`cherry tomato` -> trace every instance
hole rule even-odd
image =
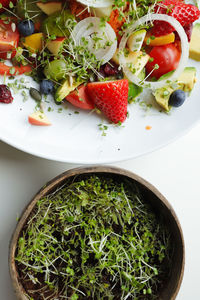
[[[158,78],[167,73],[176,69],[178,66],[181,54],[174,44],[168,44],[166,45],[153,47],[149,54],[150,57],[153,58],[153,61],[148,62],[146,66],[146,68],[148,75],[154,68],[155,70],[151,73],[151,77],[154,77],[158,79]]]
[[[9,21],[5,20],[0,20],[0,58],[5,59],[14,57],[16,53],[16,49],[18,45],[19,41],[19,36],[20,36],[15,24],[13,21],[11,21],[7,24],[5,24]],[[12,53],[11,54],[9,57],[8,52]]]

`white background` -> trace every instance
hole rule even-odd
[[[196,300],[200,299],[199,287],[200,277],[200,210],[200,124],[189,133],[189,134],[163,149],[136,159],[118,163],[112,165],[125,168],[143,177],[155,186],[165,196],[175,209],[181,223],[184,235],[186,247],[186,263],[184,279],[177,300]],[[70,164],[54,162],[31,156],[0,142],[0,300],[15,300],[8,271],[8,252],[9,242],[16,223],[16,219],[20,214],[25,205],[29,202],[35,193],[48,181],[57,175],[75,166]]]

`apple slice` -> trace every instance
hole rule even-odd
[[[48,2],[46,3],[42,2],[38,2],[36,3],[37,5],[45,14],[50,15],[56,12],[61,10],[62,8],[62,2],[55,1],[53,2]]]
[[[44,113],[40,111],[37,111],[28,116],[28,121],[31,125],[44,126],[48,126],[52,124],[50,122]]]
[[[86,110],[91,110],[95,108],[95,107],[92,101],[89,97],[86,92],[86,86],[83,84],[80,86],[68,95],[65,99],[69,102],[76,107]]]
[[[102,18],[110,17],[110,16],[113,9],[111,4],[110,6],[106,7],[96,7],[91,9],[92,12],[94,16],[101,18],[104,17]]]
[[[65,37],[58,37],[54,40],[52,40],[47,43],[47,47],[48,49],[53,55],[57,56],[65,40]]]

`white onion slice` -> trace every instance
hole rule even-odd
[[[97,60],[102,62],[105,63],[109,61],[113,56],[116,51],[117,47],[117,40],[116,35],[112,27],[107,23],[105,23],[105,27],[101,28],[101,19],[97,17],[88,17],[78,23],[74,28],[71,34],[71,37],[74,41],[76,45],[81,45],[82,41],[82,37],[88,40],[88,49],[95,55]],[[92,38],[93,33],[94,34],[97,33],[99,37],[103,38],[102,39],[101,43],[106,43],[106,41],[112,42],[111,43],[111,45],[106,46],[103,48],[95,49],[93,48],[94,42]],[[104,37],[103,33],[105,33]],[[93,26],[90,25],[92,24]]]
[[[87,6],[92,7],[108,7],[112,5],[113,5],[114,1],[112,0],[79,0],[77,1]]]
[[[150,88],[155,89],[159,88],[167,84],[167,81],[175,81],[183,71],[186,66],[189,55],[189,45],[187,37],[185,32],[183,28],[179,22],[174,18],[170,16],[162,14],[149,14],[144,16],[138,20],[126,30],[123,36],[119,45],[119,62],[123,69],[124,73],[128,79],[138,85],[145,86]],[[164,21],[170,23],[174,27],[178,34],[180,38],[181,44],[181,56],[178,67],[171,76],[164,80],[159,81],[155,82],[146,81],[146,80],[142,81],[135,75],[132,73],[126,64],[125,56],[123,51],[126,46],[127,41],[131,33],[140,26],[141,26],[155,20]]]

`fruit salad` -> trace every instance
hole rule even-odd
[[[21,0],[16,1],[0,0],[0,75],[11,77],[23,74],[31,76],[38,82],[39,86],[38,90],[31,89],[31,96],[40,102],[42,95],[52,94],[55,103],[69,102],[75,107],[85,110],[99,110],[111,123],[120,124],[127,119],[127,106],[145,89],[150,89],[156,101],[167,112],[172,106],[177,107],[183,104],[187,96],[187,92],[191,91],[196,81],[196,70],[192,67],[187,67],[187,62],[189,55],[189,47],[194,23],[200,16],[199,8],[192,4],[187,4],[182,0],[83,0],[43,1]],[[27,118],[32,125],[51,125],[40,106],[40,111],[36,111]],[[7,86],[2,84],[0,88],[0,102],[11,103],[13,99],[11,92]]]

